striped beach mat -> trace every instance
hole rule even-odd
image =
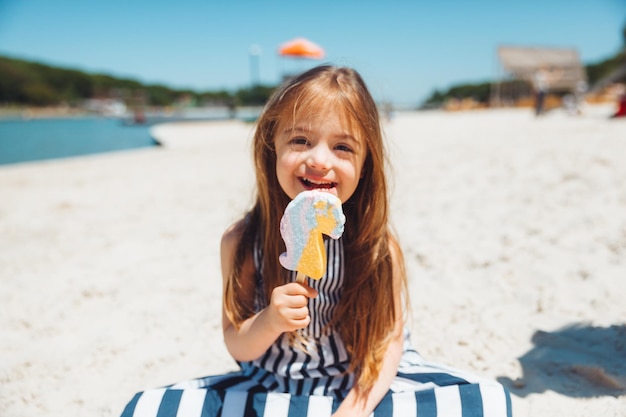
[[[244,381],[240,375],[235,373],[216,377],[210,377],[189,381],[164,388],[145,391],[135,395],[125,408],[121,417],[330,417],[339,405],[341,399],[333,396],[309,395],[293,395],[285,393],[267,392],[265,388],[253,381]],[[493,382],[468,382],[450,374],[438,372],[399,373],[390,390],[374,411],[372,417],[512,417],[510,395],[500,384]]]

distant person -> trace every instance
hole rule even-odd
[[[588,83],[584,80],[580,80],[576,83],[574,95],[575,101],[575,111],[576,115],[581,115],[583,112],[583,106],[585,102],[585,95],[588,90]]]
[[[136,124],[142,124],[146,123],[146,118],[145,114],[142,109],[138,109],[134,111],[133,118],[133,123]]]
[[[536,117],[544,113],[545,109],[545,100],[549,85],[548,72],[546,68],[542,67],[535,72],[533,79],[533,84],[535,95],[535,103],[534,108]]]
[[[223,337],[228,350],[241,368],[236,372],[186,381],[163,389],[150,390],[137,394],[124,410],[123,417],[239,417],[256,416],[367,417],[375,411],[376,416],[452,415],[510,417],[510,397],[501,384],[427,361],[410,347],[409,333],[404,322],[408,303],[407,280],[401,249],[388,224],[389,207],[385,161],[385,151],[378,110],[360,75],[352,69],[321,65],[288,81],[271,97],[259,119],[253,141],[258,194],[253,208],[223,234],[221,249],[223,284]],[[326,239],[327,269],[323,279],[300,283],[294,281],[296,273],[283,268],[278,259],[284,248],[279,229],[280,221],[287,204],[302,192],[313,188],[339,197],[347,220],[343,236],[337,240]]]
[[[388,102],[384,102],[382,106],[382,111],[384,119],[387,122],[391,122],[394,116],[394,111],[392,103]]]
[[[624,92],[619,98],[617,104],[617,108],[616,112],[610,117],[615,118],[626,117],[626,92]]]

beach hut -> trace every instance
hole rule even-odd
[[[561,96],[568,94],[579,95],[586,89],[586,73],[581,61],[577,50],[572,48],[556,48],[501,46],[497,49],[498,62],[499,62],[498,75],[492,87],[491,102],[492,106],[517,105],[521,102],[532,102],[538,89],[542,89],[546,94]]]
[[[306,69],[306,62],[312,60],[319,60],[324,58],[325,52],[323,48],[315,43],[305,38],[295,38],[280,45],[278,49],[278,55],[283,58],[293,61],[295,64],[295,68],[281,71],[283,82]]]

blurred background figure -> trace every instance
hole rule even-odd
[[[533,79],[533,87],[535,91],[535,105],[534,107],[536,116],[540,116],[544,110],[545,101],[545,97],[547,93],[549,85],[548,80],[548,72],[546,68],[540,67],[535,73]]]
[[[612,115],[612,118],[626,117],[626,91],[624,91],[619,98],[617,104],[617,108],[616,113]]]

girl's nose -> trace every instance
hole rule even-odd
[[[322,171],[327,172],[332,166],[332,153],[330,149],[326,145],[322,144],[318,144],[311,148],[307,156],[306,163],[308,167]]]

